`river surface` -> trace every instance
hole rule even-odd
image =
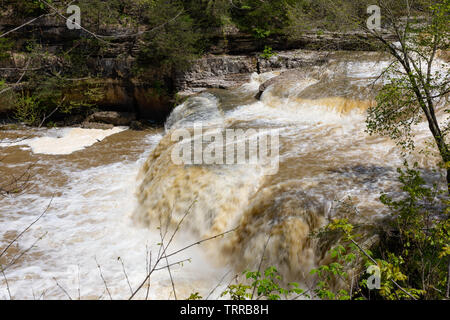
[[[177,298],[187,298],[193,291],[215,299],[230,280],[244,269],[256,269],[264,253],[263,266],[276,265],[285,279],[305,284],[311,281],[308,271],[327,260],[323,248],[309,237],[310,232],[326,224],[336,213],[336,203],[350,198],[356,209],[350,218],[356,222],[372,221],[385,216],[386,210],[378,200],[381,192],[398,193],[396,170],[404,161],[397,146],[387,138],[365,134],[365,112],[374,100],[372,82],[389,63],[374,53],[335,55],[328,64],[319,68],[305,68],[303,78],[276,82],[266,90],[259,101],[254,98],[260,84],[280,73],[275,72],[251,76],[248,83],[234,90],[210,90],[193,97],[174,109],[164,128],[135,131],[119,128],[100,130],[73,128],[36,129],[24,128],[0,131],[0,173],[3,186],[18,179],[17,194],[3,195],[0,201],[0,248],[4,248],[41,214],[45,213],[1,258],[11,295],[17,299],[100,299],[127,299],[146,277],[150,251],[154,264],[160,246],[162,226],[168,226],[169,236],[177,229],[168,254],[190,244],[238,228],[233,232],[193,247],[160,262],[160,266],[191,259],[170,269]],[[266,166],[258,164],[175,164],[172,158],[172,150],[179,143],[172,139],[173,132],[180,129],[191,131],[198,125],[221,132],[227,129],[256,129],[260,132],[276,132],[279,136],[279,158],[276,172],[269,172]],[[429,183],[442,181],[442,172],[433,171],[439,157],[419,153],[432,141],[426,124],[415,125],[418,149],[408,158],[418,162]],[[148,299],[174,299],[172,283],[167,268],[152,273]],[[0,281],[0,298],[8,299],[9,295],[4,277]],[[134,298],[146,298],[146,286]],[[30,247],[13,265],[7,266]]]

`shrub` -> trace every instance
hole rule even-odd
[[[398,169],[403,194],[395,200],[383,193],[379,200],[389,208],[390,214],[388,225],[374,225],[379,231],[381,240],[370,248],[364,248],[358,243],[361,238],[360,234],[355,233],[355,227],[345,219],[335,219],[315,235],[321,237],[330,232],[339,233],[339,240],[330,252],[333,262],[311,271],[319,277],[316,293],[319,297],[329,299],[344,299],[367,298],[367,282],[365,269],[372,265],[377,266],[381,273],[380,289],[376,292],[375,296],[382,299],[443,299],[447,296],[450,234],[450,225],[448,203],[448,197],[445,189],[441,191],[437,185],[427,186],[415,164],[414,168]],[[337,293],[333,288],[336,279],[342,280],[343,284]],[[350,281],[349,274],[356,274],[356,286]]]
[[[240,283],[233,285],[229,285],[226,290],[221,293],[221,297],[228,295],[232,300],[246,300],[256,298],[258,299],[263,298],[270,300],[280,300],[283,296],[285,298],[294,293],[300,295],[305,292],[301,289],[300,290],[298,283],[288,283],[289,287],[285,288],[281,285],[282,279],[281,275],[279,275],[278,270],[273,266],[266,269],[262,275],[260,271],[246,271],[244,272],[246,279],[251,281],[251,285]]]

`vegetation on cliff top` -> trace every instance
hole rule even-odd
[[[349,14],[366,18],[367,1],[329,0],[278,0],[270,1],[248,0],[170,0],[80,0],[75,3],[81,8],[81,30],[68,30],[65,26],[66,8],[73,2],[65,0],[5,0],[0,3],[1,14],[0,21],[5,28],[0,37],[0,65],[5,82],[11,89],[0,108],[0,114],[24,105],[22,97],[30,96],[39,91],[55,92],[54,96],[46,95],[43,101],[38,95],[33,98],[36,104],[27,104],[27,109],[19,112],[18,120],[36,124],[45,118],[47,122],[55,119],[46,118],[51,112],[53,118],[62,118],[69,113],[84,114],[101,99],[102,92],[94,98],[83,95],[87,85],[89,89],[105,90],[98,87],[99,79],[105,78],[105,71],[110,77],[122,79],[128,85],[138,82],[157,88],[163,88],[165,92],[156,91],[167,96],[174,96],[174,74],[187,67],[192,59],[209,51],[220,38],[226,38],[228,33],[238,30],[254,37],[264,57],[272,57],[272,48],[266,43],[268,38],[276,36],[295,38],[304,31],[320,33],[327,30],[343,30],[355,27],[354,21],[344,18]],[[99,58],[114,59],[120,65],[114,69],[109,65],[99,65]],[[70,97],[65,93],[77,91],[77,107],[69,106]],[[422,0],[414,9],[421,10]],[[396,7],[399,16],[402,10]]]

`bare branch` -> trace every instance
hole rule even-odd
[[[53,14],[43,14],[37,17],[32,19],[21,25],[11,30],[6,32],[1,35],[0,34],[0,38],[4,37],[9,34],[18,30],[26,26],[43,17],[48,16]]]
[[[25,255],[27,253],[32,249],[34,248],[36,244],[44,238],[48,233],[49,232],[46,232],[36,240],[34,242],[30,247],[14,256],[14,257],[11,261],[4,269],[5,270],[9,268],[19,261],[21,257]]]
[[[0,259],[12,245],[26,232],[37,222],[44,216],[50,207],[54,197],[54,195],[52,195],[52,197],[48,205],[42,214],[36,219],[28,226],[16,237],[10,242],[0,254]]]
[[[177,298],[175,286],[172,274],[170,269],[170,265],[166,254],[165,256],[164,254],[167,265],[167,267],[166,265],[168,271],[171,282],[173,292],[175,300],[177,300]],[[160,227],[161,248],[162,246],[164,253],[166,252],[166,248],[164,246],[164,240],[161,229]]]
[[[182,260],[166,265],[165,266],[154,269],[154,271],[159,271],[173,266],[183,264],[185,262],[190,262],[191,260],[191,258],[186,259]]]
[[[12,297],[10,290],[8,281],[2,265],[0,263],[0,266],[1,272],[3,276],[6,283],[6,286],[10,301],[11,300],[13,300]]]
[[[123,272],[125,276],[127,283],[129,287],[131,295],[133,292],[132,287],[129,280],[124,264],[121,258],[119,256],[118,259],[121,263]]]
[[[222,283],[226,277],[231,271],[230,270],[226,272],[224,276],[220,279],[219,283],[213,288],[205,299],[205,300],[209,300],[208,299],[214,292]]]
[[[104,277],[100,266],[96,258],[95,259],[96,263],[100,273],[100,275],[104,284],[106,290],[110,298],[110,300],[113,300],[110,292],[106,281]]]
[[[271,234],[274,224],[272,224],[272,226],[269,232],[269,234],[265,243],[261,257],[259,262],[258,271],[257,269],[258,275],[261,271],[261,269],[265,254],[268,244],[271,238]],[[252,301],[256,290],[257,283],[256,280],[253,286],[252,293],[250,298]]]
[[[56,284],[65,294],[70,300],[74,300],[72,298],[69,294],[58,282],[56,278],[53,278],[56,283]]]
[[[79,24],[75,22],[74,23],[76,26],[89,34],[98,40],[106,44],[111,45],[115,45],[110,42],[103,40],[106,39],[111,39],[111,40],[123,38],[137,37],[146,33],[153,32],[162,28],[166,25],[176,20],[184,11],[184,9],[182,9],[172,18],[157,26],[149,30],[141,31],[133,34],[113,35],[99,35],[85,28]],[[50,4],[44,0],[38,0],[42,3],[48,7],[61,18],[67,21],[67,17],[60,13],[57,8],[54,7]]]
[[[187,246],[181,249],[167,255],[167,257],[173,256],[194,246],[199,245],[207,241],[209,241],[223,236],[229,233],[236,231],[238,229],[237,227],[233,229],[211,237],[198,241]]]
[[[370,260],[376,265],[378,265],[378,263],[354,240],[350,237],[351,242]],[[396,280],[390,279],[391,282],[395,285],[403,292],[408,295],[408,296],[414,300],[418,300],[408,292],[395,281]]]

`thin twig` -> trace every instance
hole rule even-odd
[[[183,260],[182,260],[166,265],[165,266],[154,269],[154,271],[158,271],[177,265],[179,265],[185,262],[189,262],[193,259],[189,258],[188,258]]]
[[[198,241],[187,246],[181,249],[167,255],[167,257],[169,257],[177,254],[187,249],[192,247],[203,243],[207,241],[212,240],[225,235],[232,232],[236,231],[239,228],[237,227],[233,229],[216,235],[202,240]]]
[[[449,256],[448,263],[448,268],[447,281],[446,298],[449,299],[450,297],[450,258]]]
[[[97,264],[98,270],[99,268],[100,275],[102,279],[106,290],[110,298],[110,300],[113,300],[110,292],[106,281],[104,277],[100,266],[96,258],[95,259],[95,260]]]
[[[66,96],[65,95],[57,107],[47,116],[44,114],[43,118],[40,123],[38,127],[39,128],[41,128],[44,122],[52,116],[61,106],[65,100],[66,98]]]
[[[145,300],[148,300],[149,293],[150,287],[150,278],[149,273],[151,269],[152,258],[152,254],[150,250],[149,251],[148,246],[146,246],[146,263],[147,261],[146,268],[146,275],[148,275],[148,281],[146,293]]]
[[[15,238],[12,240],[0,254],[0,259],[12,245],[26,232],[37,222],[44,216],[50,207],[54,197],[54,194],[53,194],[48,205],[42,214],[27,227]]]
[[[219,283],[213,288],[205,299],[205,300],[209,300],[208,299],[214,292],[222,283],[223,281],[226,277],[231,271],[230,270],[226,272],[224,276],[220,279]]]
[[[351,242],[356,245],[358,249],[376,265],[379,264],[360,246],[357,242],[350,238]],[[406,294],[411,298],[414,300],[418,300],[408,292],[395,281],[396,280],[390,279],[391,282],[397,286],[400,290]]]
[[[56,278],[53,278],[56,283],[56,284],[65,294],[70,300],[73,300],[71,296],[69,294],[58,282]]]
[[[20,260],[20,258],[30,251],[30,250],[34,248],[36,244],[37,243],[43,239],[48,233],[49,232],[46,232],[36,240],[34,241],[32,245],[25,250],[21,252],[14,256],[14,257],[11,261],[4,269],[5,270],[9,268],[15,264],[16,262]]]
[[[198,241],[172,253],[167,255],[167,257],[169,257],[177,254],[183,251],[196,245],[198,245],[204,242],[220,237],[224,235],[232,232],[236,230],[238,228],[236,228],[220,234],[219,234],[209,238]],[[143,286],[153,272],[156,271],[156,265],[158,265],[158,261],[157,260],[154,267],[147,276],[144,280],[129,299],[130,300],[132,299]],[[165,254],[161,255],[164,256],[164,255]]]
[[[74,25],[79,28],[91,35],[98,40],[109,45],[113,45],[114,44],[103,39],[111,39],[111,40],[115,39],[124,38],[135,37],[158,30],[170,23],[176,20],[184,11],[184,9],[182,9],[172,18],[157,26],[149,30],[141,31],[134,34],[114,35],[99,35],[85,28],[79,24],[75,21],[73,21]],[[53,7],[52,5],[47,2],[43,0],[38,0],[42,3],[48,7],[52,10],[61,18],[67,21],[67,17],[60,13],[57,8]]]
[[[292,300],[296,300],[301,297],[306,295],[313,290],[311,288],[307,288],[309,289],[304,292],[298,295],[291,299]]]
[[[169,275],[171,283],[174,296],[174,299],[177,300],[177,298],[175,286],[173,278],[171,271],[169,262],[167,256],[168,255],[164,255],[166,260],[167,268]],[[164,242],[161,231],[160,233],[161,237],[161,245],[163,248],[165,253],[166,249],[164,247]]]
[[[6,286],[10,301],[11,300],[13,300],[12,297],[10,290],[9,284],[5,273],[2,265],[0,263],[0,267],[1,271],[6,283]]]
[[[16,82],[16,83],[11,86],[7,87],[0,91],[0,94],[4,94],[3,93],[10,90],[15,87],[19,85],[26,73],[29,65],[31,61],[31,57],[27,62],[26,66],[25,67],[25,71],[24,71]]]
[[[45,16],[53,15],[48,13],[46,13],[48,14],[43,14],[37,17],[32,19],[25,23],[11,30],[6,32],[6,33],[1,34],[0,37],[1,38],[5,36],[22,28]]]
[[[149,273],[144,280],[133,293],[130,297],[129,300],[131,300],[144,285],[155,270],[154,270],[161,260],[166,254],[166,251],[169,246],[173,240],[181,225],[184,220],[189,213],[192,207],[197,200],[197,196],[196,198],[189,207],[182,218],[177,225],[167,245],[161,254],[161,246],[160,248],[156,262],[152,269]],[[159,228],[161,229],[161,224]]]
[[[130,290],[131,294],[133,293],[132,287],[129,280],[124,264],[124,263],[120,257],[118,257],[118,259],[121,263],[123,272],[125,276],[126,280]]]
[[[81,296],[80,281],[80,269],[78,264],[77,268],[78,266],[78,300],[81,300]]]
[[[262,263],[263,263],[264,257],[269,241],[270,241],[272,229],[274,224],[273,224],[269,232],[269,234],[264,246],[262,254],[260,260],[257,272],[258,272],[258,275],[261,271]],[[257,282],[258,281],[255,281],[253,286],[252,293],[250,299],[252,301],[256,290]]]

